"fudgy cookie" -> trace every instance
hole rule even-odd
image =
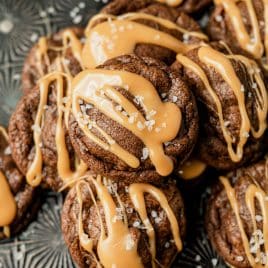
[[[62,30],[57,33],[55,33],[48,37],[41,37],[36,45],[33,46],[25,60],[22,73],[22,89],[24,93],[35,88],[39,79],[50,72],[57,70],[59,71],[62,70],[74,76],[82,70],[81,65],[81,55],[82,45],[81,41],[84,37],[84,28],[71,27]]]
[[[62,186],[63,182],[83,174],[84,167],[75,165],[76,159],[69,137],[67,125],[68,108],[70,104],[70,79],[64,74],[60,72],[55,72],[44,77],[39,81],[37,86],[22,97],[11,117],[9,124],[9,139],[13,157],[22,173],[26,176],[28,183],[33,186],[37,186],[41,183],[43,187],[57,191]]]
[[[220,177],[220,180],[213,189],[211,198],[208,207],[206,218],[206,226],[209,238],[212,244],[219,254],[230,266],[239,268],[264,267],[267,265],[267,240],[268,204],[267,200],[268,192],[268,164],[267,160],[245,168],[240,169],[229,174],[225,177]]]
[[[140,183],[128,184],[122,181],[117,184],[99,176],[95,178],[90,177],[83,181],[78,182],[68,194],[65,201],[62,212],[62,229],[63,235],[72,257],[79,267],[96,267],[100,265],[107,267],[115,266],[120,267],[169,267],[182,247],[182,242],[185,232],[185,223],[184,206],[181,196],[174,183],[170,180],[163,184],[158,188],[152,185]]]
[[[106,12],[114,14],[120,14],[126,12],[133,12],[139,9],[145,8],[150,5],[155,4],[160,2],[161,3],[168,5],[168,6],[177,7],[177,9],[187,13],[192,13],[201,11],[205,6],[209,5],[212,1],[210,0],[157,0],[134,0],[130,2],[126,0],[112,0],[103,10]]]
[[[145,4],[147,1],[130,1],[119,1],[115,1],[105,7],[102,12],[91,19],[85,31],[86,39],[85,47],[83,49],[83,65],[88,68],[93,68],[103,63],[107,60],[122,55],[134,53],[141,57],[146,56],[155,58],[169,64],[173,63],[177,52],[183,53],[195,45],[207,41],[207,36],[202,33],[198,24],[191,18],[182,12],[174,8],[158,3]]]
[[[238,1],[219,0],[221,1],[214,1],[216,6],[210,18],[208,26],[208,33],[212,40],[221,40],[227,43],[234,53],[241,54],[251,57],[259,61],[267,71],[268,70],[267,53],[268,45],[266,41],[268,22],[264,11],[268,8],[268,3],[262,0]]]
[[[29,224],[32,219],[36,216],[40,203],[40,195],[39,190],[27,185],[25,178],[21,172],[17,168],[15,163],[12,158],[6,131],[0,126],[0,240],[17,234]]]
[[[101,174],[117,181],[125,179],[130,183],[140,181],[155,182],[168,175],[188,158],[196,142],[198,131],[198,115],[195,100],[182,78],[163,63],[151,58],[143,58],[133,55],[125,55],[110,60],[95,70],[84,71],[75,78],[73,84],[73,113],[70,117],[69,132],[73,146],[78,155],[94,173]]]
[[[177,61],[172,68],[183,76],[196,96],[200,112],[200,135],[197,150],[201,159],[209,165],[219,169],[230,170],[246,163],[255,161],[265,151],[264,140],[264,133],[267,127],[267,92],[261,71],[255,62],[243,56],[235,55],[226,55],[208,46],[204,46],[192,50],[185,55],[177,55]]]

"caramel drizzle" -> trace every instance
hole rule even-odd
[[[41,183],[42,179],[42,169],[43,163],[41,147],[40,146],[42,143],[41,133],[42,123],[44,119],[44,113],[48,100],[49,88],[51,83],[54,82],[56,83],[57,98],[57,107],[58,115],[56,129],[56,145],[58,157],[57,162],[57,167],[59,176],[61,177],[63,181],[71,180],[73,178],[82,176],[86,172],[87,168],[85,164],[81,161],[76,168],[76,171],[73,172],[71,169],[70,157],[67,148],[65,140],[64,122],[64,117],[69,114],[68,108],[70,107],[71,103],[71,98],[67,103],[63,103],[64,95],[64,76],[67,80],[67,98],[70,98],[71,89],[70,88],[70,83],[71,77],[61,72],[54,72],[42,78],[39,82],[40,96],[40,100],[35,120],[34,130],[33,130],[35,149],[35,154],[34,159],[26,175],[27,182],[31,185],[35,187]],[[67,123],[66,119],[65,123]]]
[[[0,171],[0,227],[3,227],[3,230],[6,237],[10,237],[10,232],[9,225],[12,223],[16,216],[17,211],[17,207],[15,199],[12,193],[7,179],[4,174]],[[0,126],[0,131],[2,135],[2,137],[8,141],[8,135],[6,131],[3,127]]]
[[[82,100],[86,103],[90,103],[104,114],[120,124],[142,140],[149,152],[149,156],[157,171],[160,175],[165,176],[169,175],[173,169],[173,161],[164,152],[163,147],[163,143],[173,140],[178,134],[181,124],[181,113],[179,108],[173,103],[163,103],[153,85],[143,77],[133,73],[122,71],[98,70],[86,70],[75,77],[73,84],[73,101],[72,105],[73,113],[80,127],[86,136],[103,148],[113,153],[120,159],[133,168],[139,167],[140,163],[139,159],[135,156],[131,154],[119,145],[94,122],[91,121],[88,116],[81,113],[80,102]],[[133,96],[139,96],[141,99],[140,104],[145,112],[145,118],[142,113],[135,107],[135,105],[114,88],[118,87],[125,88],[127,85],[129,93]],[[106,143],[94,135],[89,129],[96,128],[105,139]],[[154,122],[151,128],[145,126],[149,122]],[[123,112],[116,109],[119,104]],[[150,117],[149,121],[146,120]],[[153,115],[149,115],[153,112]]]
[[[183,0],[157,0],[158,2],[166,4],[173,7],[180,6],[178,5],[182,4]]]
[[[186,180],[189,180],[194,179],[198,177],[203,174],[207,167],[207,165],[203,162],[199,160],[196,158],[190,158],[189,160],[185,162],[185,163],[180,169],[180,177]]]
[[[37,49],[36,54],[37,60],[37,64],[40,75],[43,76],[46,74],[43,69],[43,61],[45,61],[46,65],[48,68],[47,74],[48,73],[53,71],[48,54],[49,49],[50,50],[55,51],[62,51],[62,55],[57,57],[61,59],[61,63],[64,67],[66,73],[70,74],[70,72],[66,63],[65,62],[64,58],[66,51],[69,47],[71,48],[74,56],[80,64],[82,67],[82,47],[83,47],[81,42],[72,29],[66,29],[62,34],[62,43],[63,45],[59,47],[51,46],[49,44],[47,37],[41,37],[39,40]],[[57,69],[58,72],[61,69]]]
[[[262,235],[263,233],[264,244],[265,256],[268,256],[268,239],[267,241],[268,233],[268,208],[267,195],[258,185],[252,184],[247,188],[245,195],[246,204],[251,216],[251,218],[253,225],[253,231],[252,236],[255,243],[258,243],[260,239],[257,233],[258,232],[256,216],[256,199],[259,204],[261,209],[261,213],[263,224]],[[252,243],[248,238],[240,215],[238,202],[236,198],[236,194],[229,181],[226,177],[220,177],[220,180],[224,187],[231,206],[234,212],[239,229],[243,244],[246,255],[251,267],[256,268],[268,267],[268,261],[264,264],[260,263],[262,258],[262,253],[260,247],[258,247],[254,257],[253,252],[252,254],[250,243]]]
[[[258,21],[256,12],[254,8],[252,0],[241,0],[245,2],[249,15],[252,27],[252,33],[250,34],[248,33],[246,28],[240,11],[237,5],[238,0],[214,0],[216,5],[222,5],[226,13],[229,14],[229,18],[235,31],[239,45],[245,50],[251,54],[257,59],[261,59],[265,52],[266,55],[266,63],[262,65],[267,69],[268,67],[267,61],[268,49],[268,0],[262,0],[264,7],[264,25],[265,29],[264,44],[262,43],[260,27]]]
[[[136,45],[140,43],[147,43],[165,47],[177,53],[184,53],[196,46],[184,43],[171,35],[135,21],[134,20],[142,19],[152,21],[169,29],[176,30],[188,36],[194,36],[199,38],[202,40],[207,40],[206,35],[198,32],[190,32],[180,27],[171,21],[156,17],[151,15],[139,13],[128,13],[117,17],[112,15],[100,14],[93,17],[90,21],[85,32],[87,37],[83,52],[83,66],[87,68],[94,68],[98,65],[103,63],[107,60],[121,55],[133,53]],[[101,19],[105,19],[106,21],[100,23],[96,23]]]
[[[124,268],[128,266],[138,268],[143,266],[141,259],[138,253],[138,246],[137,241],[134,240],[129,229],[125,208],[116,190],[113,190],[114,193],[123,215],[118,218],[117,207],[110,192],[108,191],[107,184],[107,180],[103,182],[101,176],[97,176],[97,179],[90,177],[88,179],[95,187],[98,200],[100,201],[104,211],[105,221],[107,228],[107,235],[97,202],[96,198],[88,182],[84,181],[77,182],[76,189],[79,206],[78,228],[79,236],[79,240],[82,247],[93,256],[94,260],[98,263],[98,267],[113,268],[111,267]],[[157,262],[156,258],[155,233],[147,215],[144,197],[144,193],[149,193],[156,199],[164,210],[171,224],[171,228],[178,251],[181,251],[182,245],[179,234],[180,232],[177,220],[164,194],[157,188],[148,184],[137,184],[139,183],[130,185],[129,190],[130,196],[135,208],[139,214],[148,234],[151,254],[152,258],[152,267],[156,267],[155,262]],[[101,232],[97,247],[97,251],[98,259],[95,254],[93,246],[94,242],[85,232],[83,226],[83,206],[82,187],[86,187],[89,192],[94,205],[97,209],[98,216],[100,222]]]
[[[177,59],[180,63],[200,77],[213,100],[217,110],[221,127],[227,146],[230,157],[234,162],[239,162],[243,156],[243,148],[247,141],[250,131],[255,138],[258,138],[262,136],[267,126],[266,120],[267,112],[267,93],[262,79],[257,66],[254,62],[249,60],[244,57],[236,56],[233,55],[227,56],[215,50],[208,46],[204,47],[200,47],[198,51],[199,59],[205,64],[215,69],[219,73],[220,73],[225,82],[230,86],[237,100],[241,118],[241,124],[239,134],[239,140],[235,150],[234,147],[235,141],[228,129],[224,120],[223,111],[220,99],[210,84],[209,80],[202,68],[192,60],[182,55],[177,55]],[[231,62],[227,57],[242,61],[247,69],[251,80],[256,82],[256,89],[252,88],[258,99],[256,106],[259,123],[259,128],[257,131],[252,128],[247,112],[245,101],[245,96],[243,90],[243,86],[236,74]]]

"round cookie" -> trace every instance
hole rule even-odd
[[[66,198],[62,212],[62,229],[63,235],[72,257],[80,268],[87,267],[97,267],[97,262],[108,268],[113,264],[119,267],[152,267],[152,262],[158,267],[169,267],[180,250],[182,246],[181,242],[185,234],[185,223],[184,206],[181,196],[174,183],[170,180],[158,188],[149,184],[135,183],[130,185],[122,182],[116,184],[97,175],[97,179],[91,178],[79,182],[71,189]]]
[[[40,80],[37,86],[22,97],[11,117],[9,124],[9,139],[13,157],[19,168],[26,177],[29,184],[35,186],[42,184],[43,187],[57,191],[63,186],[63,182],[71,179],[77,176],[81,176],[86,168],[81,165],[75,166],[75,156],[66,125],[66,117],[68,113],[68,107],[70,103],[70,79],[60,72],[54,72]]]
[[[200,125],[201,127],[197,150],[201,159],[209,165],[218,169],[230,170],[249,162],[253,162],[261,156],[265,151],[264,133],[267,127],[267,92],[261,71],[255,62],[245,57],[236,55],[227,55],[217,51],[211,47],[207,46],[194,49],[189,52],[185,55],[177,55],[177,61],[172,68],[183,75],[189,86],[193,91],[197,99],[200,112]]]
[[[129,2],[126,0],[113,0],[107,5],[103,8],[104,11],[109,13],[116,14],[121,14],[124,12],[131,12],[144,8],[151,5],[161,3],[172,6],[173,8],[177,7],[177,9],[186,13],[193,13],[202,11],[202,10],[213,1],[209,0],[184,0],[180,1],[176,0],[173,1],[163,0],[156,1],[152,0],[136,0]]]
[[[18,169],[11,156],[10,148],[8,143],[6,131],[0,127],[0,174],[1,188],[0,192],[1,196],[0,219],[0,240],[16,235],[21,231],[33,220],[36,215],[41,202],[40,197],[39,189],[35,189],[27,184],[24,176]]]
[[[134,1],[130,3],[127,1],[116,1],[107,5],[102,12],[91,19],[85,32],[86,38],[86,43],[83,52],[83,65],[88,68],[92,68],[103,63],[104,61],[121,55],[134,53],[141,57],[146,56],[154,58],[162,61],[169,65],[175,61],[176,53],[187,51],[190,47],[207,41],[207,36],[203,34],[197,22],[184,13],[174,8],[158,3],[154,3],[146,4],[146,1]],[[93,64],[94,60],[97,63]]]
[[[206,225],[208,236],[212,244],[218,253],[225,261],[230,266],[239,268],[264,267],[267,261],[267,257],[264,251],[264,245],[267,249],[267,241],[265,234],[267,233],[268,207],[267,197],[268,193],[268,160],[260,162],[248,167],[239,169],[229,174],[225,177],[221,177],[213,189],[207,210],[206,221]]]
[[[43,76],[53,71],[62,69],[67,72],[74,76],[82,70],[81,65],[81,57],[79,54],[81,49],[79,43],[84,37],[84,29],[76,27],[71,27],[62,30],[47,37],[40,37],[39,42],[32,47],[25,60],[22,72],[22,89],[24,93],[32,89],[36,86],[39,79]],[[61,58],[61,64],[60,68],[57,59]]]
[[[267,53],[268,46],[265,41],[268,24],[265,13],[268,4],[261,0],[248,1],[248,5],[245,1],[240,1],[237,3],[233,1],[219,0],[221,1],[214,1],[216,6],[210,17],[209,23],[207,28],[210,38],[215,41],[224,41],[231,49],[235,54],[242,54],[257,60],[264,68],[266,72],[268,70]]]
[[[145,177],[148,182],[156,182],[169,174],[185,161],[191,153],[196,141],[198,132],[198,115],[194,97],[180,76],[171,71],[166,65],[151,58],[140,58],[134,55],[124,55],[108,61],[94,71],[85,71],[75,78],[73,92],[73,113],[75,108],[76,115],[70,117],[69,130],[71,140],[77,154],[88,166],[93,172],[106,176],[115,181],[126,179],[129,183],[143,181]],[[106,99],[105,94],[100,87],[103,82],[108,87],[112,86],[114,94]],[[94,99],[87,99],[88,96],[93,96],[99,89],[104,99],[95,103]],[[80,94],[84,95],[81,100],[76,96]],[[103,80],[96,78],[108,79],[107,83]],[[117,94],[120,99],[114,99]],[[111,103],[109,98],[113,99]]]

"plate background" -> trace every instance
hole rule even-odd
[[[88,0],[84,1],[74,0],[0,0],[0,125],[7,125],[9,117],[13,110],[21,94],[20,87],[20,75],[24,59],[29,49],[37,40],[41,36],[50,34],[64,27],[72,25],[85,25],[90,17],[98,11],[107,0]],[[44,197],[45,201],[35,221],[18,237],[0,242],[0,268],[70,268],[75,267],[64,244],[60,229],[60,212],[63,200],[62,195],[58,194],[46,193]],[[186,199],[188,218],[188,235],[183,252],[178,257],[173,267],[188,268],[222,268],[226,267],[210,246],[203,228],[203,215],[209,188],[205,185],[196,184],[194,188],[188,189]]]

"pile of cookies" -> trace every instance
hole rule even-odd
[[[33,219],[41,201],[40,194],[45,189],[65,193],[66,197],[62,212],[62,232],[71,255],[79,267],[169,267],[182,249],[186,231],[186,218],[183,201],[177,185],[178,180],[205,179],[205,169],[214,169],[220,176],[215,181],[205,217],[208,236],[214,248],[230,267],[268,267],[268,161],[265,157],[268,145],[267,124],[268,95],[266,84],[268,80],[268,2],[261,0],[236,1],[232,0],[215,0],[213,5],[210,0],[132,0],[113,0],[90,20],[86,28],[69,28],[47,37],[42,37],[29,53],[25,61],[22,76],[23,95],[10,119],[8,130],[0,128],[0,239],[16,235]],[[205,33],[194,19],[208,8],[212,8],[208,24]]]

